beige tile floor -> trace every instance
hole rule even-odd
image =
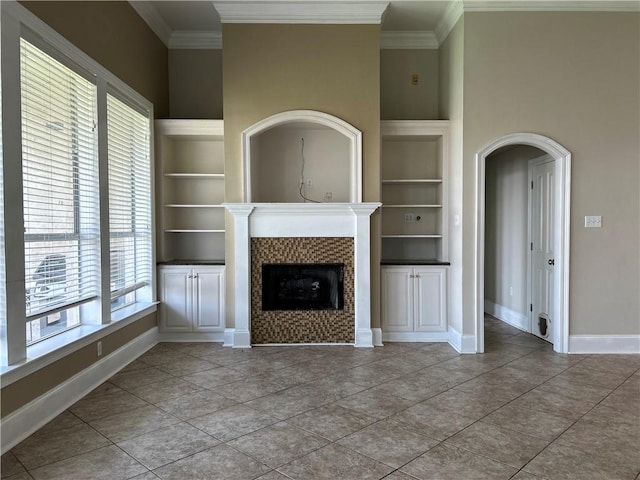
[[[548,344],[494,319],[486,317],[486,354],[461,356],[446,344],[387,344],[384,348],[356,349],[349,347],[265,347],[242,351],[223,348],[217,344],[159,344],[2,457],[2,477],[13,480],[150,479],[184,480],[209,479],[313,480],[422,479],[572,479],[587,480],[640,479],[640,356],[570,356],[554,354]]]

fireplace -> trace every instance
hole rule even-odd
[[[344,310],[344,264],[262,264],[262,311],[290,310]]]
[[[251,330],[252,343],[257,345],[326,343],[337,344],[352,344],[355,340],[354,242],[350,237],[269,237],[251,239],[251,311]],[[329,293],[335,287],[334,294]]]
[[[374,341],[371,327],[370,240],[370,215],[379,207],[380,203],[274,204],[246,203],[234,204],[226,203],[225,207],[233,216],[234,255],[233,260],[233,306],[234,328],[225,329],[225,345],[237,348],[248,348],[252,345],[279,344],[351,344],[357,347],[371,347],[375,344],[381,344],[380,340]],[[344,264],[343,285],[344,300],[342,309],[263,310],[262,268],[264,264]]]

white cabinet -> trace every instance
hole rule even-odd
[[[447,266],[417,266],[385,266],[381,267],[382,305],[382,325],[383,341],[441,341],[447,339]]]
[[[159,267],[159,294],[161,303],[160,310],[160,333],[179,333],[224,332],[224,266],[188,266],[171,265]]]
[[[195,261],[224,260],[225,211],[223,206],[225,186],[223,120],[195,120],[169,119],[155,121],[156,131],[157,182],[156,187],[157,194],[158,252],[158,261],[182,260]]]
[[[382,259],[390,263],[396,261],[400,263],[415,262],[427,260],[448,261],[447,220],[449,133],[449,121],[405,120],[381,121],[382,150],[381,154],[382,202]]]

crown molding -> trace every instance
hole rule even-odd
[[[640,12],[640,3],[636,0],[463,0],[465,12],[529,11],[554,11],[617,12]]]
[[[129,3],[132,7],[166,46],[168,46],[172,32],[171,28],[164,20],[151,3],[146,1],[136,1],[130,0]]]
[[[443,43],[446,38],[465,11],[465,3],[461,0],[456,0],[451,2],[436,26],[435,33],[439,45]]]
[[[388,1],[312,1],[302,0],[266,1],[239,1],[224,0],[222,1],[214,1],[214,6],[220,15],[222,23],[263,23],[286,24],[381,24],[383,15],[388,5]]]
[[[383,31],[381,34],[381,49],[437,49],[439,44],[435,33],[430,31]]]
[[[222,36],[221,32],[211,31],[174,31],[169,40],[168,47],[171,49],[222,49]]]

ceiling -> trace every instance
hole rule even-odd
[[[300,8],[317,15],[319,7],[324,12],[334,9],[351,18],[350,14],[363,5],[379,7],[378,16],[383,9],[382,26],[382,48],[436,48],[464,11],[537,11],[544,10],[567,11],[640,11],[639,0],[341,0],[202,0],[198,1],[170,0],[129,0],[132,6],[169,48],[222,48],[221,20],[215,5],[224,15],[231,11],[236,12],[238,6],[243,7],[245,19],[254,14],[260,17],[260,11],[270,11],[282,16],[288,16],[292,11]]]
[[[222,28],[220,18],[215,6],[216,1],[152,0],[131,0],[130,3],[165,43],[171,47],[171,38],[188,38],[220,37]],[[401,33],[434,32],[438,24],[444,16],[453,1],[447,0],[385,0],[388,5],[383,15],[382,28],[383,33],[397,32]],[[330,3],[331,0],[316,0],[317,3]],[[338,4],[347,2],[334,2]]]
[[[168,26],[174,31],[221,31],[220,17],[214,6],[215,1],[176,1],[155,0],[146,2],[153,7]],[[390,0],[383,19],[382,29],[390,31],[433,31],[447,7],[450,1]]]

